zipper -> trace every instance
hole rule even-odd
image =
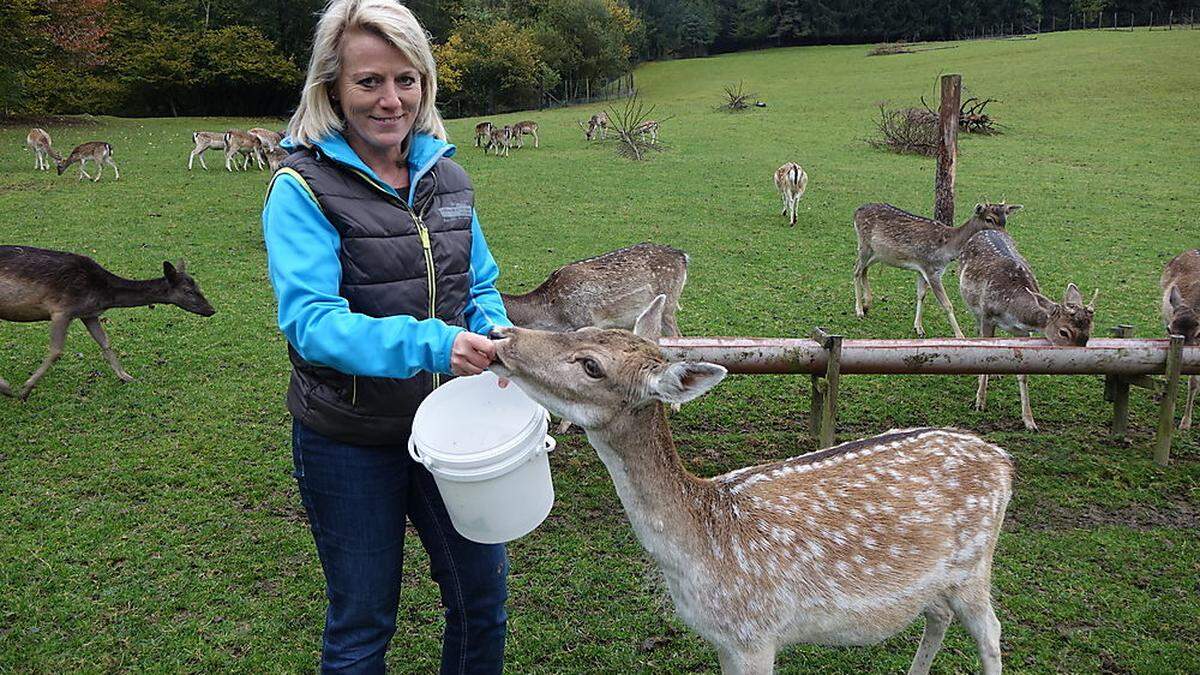
[[[352,406],[357,406],[357,377],[355,374],[352,378]]]

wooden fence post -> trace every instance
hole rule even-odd
[[[1127,379],[1117,375],[1107,375],[1105,379],[1106,383],[1106,398],[1113,403],[1112,437],[1124,440],[1127,434],[1129,414],[1129,398],[1130,384]],[[1133,326],[1122,324],[1113,329],[1113,336],[1119,338],[1129,338],[1133,336]]]
[[[954,226],[955,198],[955,168],[957,153],[957,136],[959,124],[961,92],[961,74],[949,74],[941,77],[941,97],[939,115],[937,166],[935,174],[935,192],[934,219],[948,226]]]
[[[812,375],[812,401],[810,411],[810,432],[817,440],[817,449],[830,448],[835,442],[838,391],[840,382],[840,363],[843,337],[839,335],[831,335],[821,328],[816,328],[812,334],[812,339],[820,345],[827,353],[827,362],[824,376],[816,374]]]
[[[1175,424],[1174,419],[1175,403],[1180,380],[1182,361],[1183,336],[1171,335],[1165,370],[1165,388],[1162,398],[1154,449],[1154,462],[1162,467],[1168,465],[1173,432]]]

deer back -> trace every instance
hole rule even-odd
[[[50,149],[51,145],[51,139],[48,133],[44,130],[40,128],[32,128],[28,134],[26,140],[28,148],[36,148],[45,151]]]
[[[1162,302],[1162,314],[1165,325],[1169,334],[1183,335],[1187,345],[1200,344],[1200,249],[1192,249],[1181,253],[1171,260],[1164,269],[1160,282],[1163,291]]]
[[[15,321],[48,321],[53,314],[65,313],[72,316],[88,316],[97,314],[105,308],[115,282],[119,277],[109,272],[89,257],[67,252],[24,246],[0,246],[0,319]]]

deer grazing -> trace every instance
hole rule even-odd
[[[585,130],[585,134],[586,140],[591,141],[598,135],[601,140],[605,139],[607,130],[609,126],[609,119],[607,113],[603,112],[599,112],[591,116],[586,123],[579,121],[579,125]]]
[[[961,226],[957,228],[909,213],[889,204],[874,203],[865,205],[856,210],[854,220],[858,241],[858,254],[854,274],[854,282],[857,317],[865,316],[872,302],[867,272],[872,263],[880,262],[917,273],[917,298],[914,328],[919,337],[925,337],[922,321],[923,301],[930,287],[945,311],[956,337],[964,337],[940,280],[947,266],[957,258],[971,236],[984,229],[1005,227],[1008,215],[1019,209],[1022,205],[994,204],[977,204],[972,216]]]
[[[1007,452],[967,432],[931,428],[898,430],[785,460],[740,469],[708,480],[687,473],[675,448],[662,404],[688,402],[715,386],[727,372],[717,364],[666,361],[656,342],[664,298],[658,297],[638,320],[634,332],[588,328],[566,334],[507,327],[497,330],[496,359],[490,370],[512,380],[540,404],[582,426],[610,475],[636,537],[661,569],[678,616],[717,649],[723,674],[769,675],[778,650],[792,644],[863,645],[887,639],[924,614],[925,630],[909,674],[926,674],[952,618],[957,617],[976,641],[985,675],[1001,673],[1000,626],[990,602],[992,559],[1011,491],[1013,464]]]
[[[228,171],[232,172],[231,161],[235,163],[234,156],[240,153],[245,156],[242,165],[241,169],[246,171],[252,158],[260,171],[265,167],[261,158],[263,145],[259,138],[249,133],[239,130],[233,129],[224,133],[225,151],[225,164]]]
[[[101,141],[92,141],[77,145],[67,157],[58,161],[56,166],[58,175],[62,175],[68,167],[77,162],[79,163],[80,181],[85,177],[92,179],[94,183],[99,181],[104,163],[110,165],[115,173],[115,179],[119,180],[119,171],[112,157],[112,147],[109,143]],[[86,161],[92,161],[96,167],[96,175],[93,177],[85,171],[85,165]]]
[[[41,128],[32,128],[26,137],[26,145],[35,155],[35,170],[49,170],[51,166],[51,158],[56,163],[62,160],[61,156],[53,150],[49,134]]]
[[[226,146],[223,132],[217,132],[195,131],[193,134],[194,147],[189,155],[188,164],[188,171],[192,170],[194,160],[198,157],[203,168],[207,171],[207,166],[204,159],[204,153],[209,149],[225,151]]]
[[[489,139],[485,149],[485,155],[489,148],[493,150],[496,156],[504,155],[505,157],[509,157],[512,139],[512,129],[509,125],[502,128],[493,128],[490,133]]]
[[[538,135],[538,124],[534,121],[527,120],[515,123],[512,127],[513,140],[515,140],[518,148],[523,148],[523,136],[530,135],[533,137],[535,149],[541,146]]]
[[[50,353],[25,383],[18,395],[23,401],[47,371],[61,355],[70,322],[79,318],[101,348],[104,358],[122,381],[134,379],[121,366],[100,322],[101,314],[110,308],[162,304],[173,304],[188,311],[207,317],[215,312],[181,262],[174,266],[168,262],[163,263],[164,278],[145,280],[129,280],[113,274],[88,257],[71,253],[23,246],[0,246],[0,319],[17,322],[51,321]],[[0,394],[13,395],[9,385],[0,379]]]
[[[261,146],[259,150],[259,157],[263,163],[268,163],[267,156],[271,152],[278,147],[283,138],[283,134],[279,132],[263,128],[251,128],[246,132],[259,139]]]
[[[679,299],[687,279],[688,256],[685,252],[668,246],[649,243],[635,245],[565,265],[550,274],[547,280],[532,291],[521,295],[502,295],[508,317],[517,326],[560,332],[573,330],[587,326],[632,329],[638,317],[650,301],[660,294],[666,296],[666,305],[662,314],[661,332],[670,337],[680,336],[675,316]]]
[[[1163,290],[1162,305],[1162,315],[1168,334],[1184,336],[1184,345],[1200,346],[1200,249],[1193,249],[1181,253],[1169,262],[1165,268],[1160,281]],[[1200,386],[1200,375],[1191,375],[1189,379],[1189,387],[1180,429],[1191,429],[1194,405]]]
[[[289,154],[287,150],[277,145],[273,149],[266,152],[266,157],[269,169],[272,175],[277,172],[282,162]]]
[[[1061,304],[1042,295],[1031,267],[1018,251],[1015,242],[1005,230],[990,229],[974,234],[963,248],[959,260],[959,290],[965,303],[976,319],[980,337],[993,337],[997,327],[1015,336],[1027,337],[1033,330],[1042,333],[1052,345],[1085,346],[1090,336],[1093,320],[1095,294],[1091,303],[1085,306],[1081,295],[1074,283],[1068,284]],[[1037,431],[1030,404],[1027,377],[1021,373],[1018,378],[1023,423],[1027,430]],[[985,410],[989,375],[980,375],[975,404],[977,410]]]
[[[491,133],[494,127],[491,121],[485,121],[475,125],[475,147],[484,147],[486,152],[487,145],[491,137]]]
[[[796,222],[796,211],[799,200],[803,197],[809,178],[800,165],[793,162],[787,162],[778,168],[774,174],[774,181],[783,201],[783,210],[781,215],[788,216],[790,225],[794,226]]]
[[[657,120],[646,120],[637,126],[632,133],[638,135],[644,142],[648,137],[648,141],[651,145],[657,143],[660,124]]]

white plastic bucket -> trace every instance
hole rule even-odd
[[[496,374],[485,372],[476,376],[456,378],[432,392],[420,405],[415,416],[408,446],[411,457],[431,471],[455,529],[465,538],[481,543],[502,543],[516,539],[535,529],[547,516],[553,504],[554,495],[547,453],[555,448],[555,440],[547,434],[549,413],[513,384],[501,390]]]

